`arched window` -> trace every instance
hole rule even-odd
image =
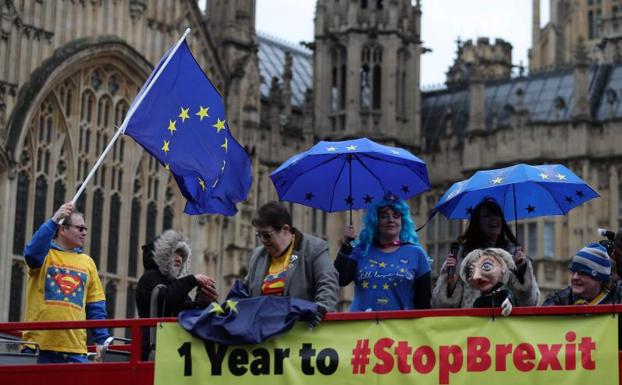
[[[139,235],[141,212],[141,202],[140,198],[133,198],[132,201],[130,225],[129,253],[128,262],[128,275],[132,277],[136,277],[138,268],[137,264],[139,251]]]
[[[90,254],[98,267],[99,267],[100,263],[102,239],[102,225],[104,213],[103,211],[104,199],[103,193],[101,189],[96,189],[93,195],[91,219],[91,227],[89,230],[91,242],[90,247]]]
[[[146,230],[145,237],[146,235],[146,241],[149,242],[155,238],[156,234],[156,230],[157,208],[155,202],[150,202],[147,207]]]
[[[62,180],[58,180],[55,182],[54,189],[53,206],[53,210],[55,210],[59,207],[65,202],[65,198],[66,190],[65,184]]]
[[[107,282],[105,288],[106,306],[107,318],[115,318],[116,305],[117,287],[117,283],[112,280]]]
[[[110,273],[117,274],[118,257],[119,235],[119,231],[121,207],[121,200],[119,194],[112,194],[110,205],[110,210],[108,238],[108,250],[107,271]]]
[[[381,108],[382,68],[382,49],[378,46],[372,45],[368,45],[363,48],[361,55],[360,82],[360,104],[361,108],[371,108],[376,110]]]
[[[24,278],[23,263],[19,261],[13,261],[11,269],[11,280],[9,300],[9,322],[19,322],[21,318],[22,301],[24,285]]]
[[[341,130],[345,129],[345,114],[344,110],[346,106],[347,65],[347,56],[345,48],[341,46],[336,46],[331,49],[331,83],[329,99],[331,115],[331,125],[334,130]]]
[[[14,227],[13,248],[13,253],[16,254],[21,255],[25,246],[26,228],[27,221],[26,220],[28,203],[30,179],[28,172],[25,169],[19,172],[17,179],[17,190],[16,195]]]
[[[49,215],[46,209],[46,204],[48,185],[46,177],[40,174],[36,181],[35,196],[35,200],[33,224],[33,229],[38,229],[39,227],[45,220]]]

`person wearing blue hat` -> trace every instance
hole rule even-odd
[[[555,293],[548,298],[542,306],[572,305],[581,305],[585,304],[590,305],[620,303],[622,296],[622,287],[616,283],[612,282],[611,277],[612,264],[605,247],[598,243],[590,243],[579,251],[572,259],[569,267],[570,273],[570,286]]]

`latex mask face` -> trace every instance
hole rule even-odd
[[[483,293],[491,292],[502,279],[504,274],[505,264],[501,260],[494,257],[494,256],[483,254],[479,259],[469,264],[467,276],[469,285]]]

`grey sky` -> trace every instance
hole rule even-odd
[[[445,82],[445,73],[455,58],[456,45],[455,41],[458,36],[463,40],[485,37],[494,38],[499,37],[513,44],[513,63],[528,65],[527,52],[531,45],[531,0],[422,0],[422,38],[425,47],[433,49],[431,53],[426,53],[422,58],[421,84],[423,88]],[[313,22],[316,0],[257,0],[257,30],[294,43],[313,40]],[[542,0],[541,24],[548,20],[548,0]]]

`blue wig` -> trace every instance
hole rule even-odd
[[[390,207],[396,212],[400,214],[402,218],[400,236],[399,234],[400,241],[409,243],[420,246],[418,236],[415,230],[415,225],[410,214],[410,208],[407,202],[398,198],[386,198],[368,209],[365,214],[363,220],[363,226],[355,245],[360,245],[361,249],[362,255],[367,255],[369,249],[377,239],[378,223],[378,212],[381,208]]]

